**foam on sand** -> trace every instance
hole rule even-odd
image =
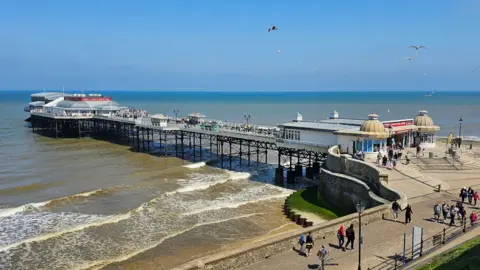
[[[206,162],[200,162],[196,163],[188,164],[181,167],[192,169],[195,169],[200,168],[206,166]]]

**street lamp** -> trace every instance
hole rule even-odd
[[[246,115],[248,114],[244,115],[244,119],[246,120],[247,128],[248,126],[250,118],[251,120],[251,115],[250,114]]]
[[[356,208],[359,215],[359,239],[358,244],[359,248],[358,257],[358,270],[361,270],[361,247],[363,240],[361,230],[362,223],[361,222],[361,214],[364,212],[365,208],[365,203],[364,203],[361,198],[357,204],[356,203]]]
[[[459,120],[459,137],[461,137],[462,127],[462,123],[463,121],[462,116]]]
[[[178,121],[178,116],[179,110],[178,109],[174,109],[173,111],[175,115],[175,123],[179,122]]]

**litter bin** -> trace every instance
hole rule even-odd
[[[456,153],[457,151],[456,150],[452,150],[451,156],[454,157],[456,157]]]
[[[434,153],[433,152],[429,152],[429,157],[430,159],[434,158]]]

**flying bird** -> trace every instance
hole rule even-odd
[[[411,56],[409,56],[404,59],[408,60],[409,60],[409,61],[413,59],[413,57]]]
[[[275,26],[273,26],[269,28],[268,31],[269,32],[274,31],[279,29]]]
[[[277,54],[280,54],[281,51],[279,50],[277,50]]]
[[[409,46],[409,48],[413,48],[417,50],[422,49],[428,49],[424,46],[419,46],[411,45],[413,46]]]

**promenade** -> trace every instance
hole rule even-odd
[[[468,170],[462,171],[446,170],[441,172],[435,171],[418,171],[411,166],[403,164],[398,165],[395,170],[388,170],[389,176],[389,185],[406,194],[413,211],[413,221],[409,224],[404,224],[404,212],[400,213],[399,222],[395,223],[391,220],[380,220],[361,227],[364,240],[361,251],[362,255],[362,269],[393,269],[386,264],[391,262],[397,252],[401,255],[403,249],[404,233],[407,233],[407,249],[411,248],[412,242],[411,235],[413,226],[424,228],[424,239],[431,237],[449,226],[442,223],[432,222],[433,207],[436,202],[446,202],[452,206],[458,198],[458,190],[465,186],[471,186],[475,189],[480,188],[480,179],[476,177],[480,172],[480,170]],[[272,269],[318,269],[320,261],[316,254],[323,244],[330,251],[329,258],[325,269],[358,269],[358,227],[355,227],[356,238],[354,246],[355,250],[341,251],[338,247],[338,241],[335,234],[325,239],[315,239],[315,246],[310,257],[300,256],[295,249],[271,257],[241,269],[248,270],[261,269],[265,270]],[[476,207],[466,204],[467,216],[472,210],[480,211],[480,204]],[[436,192],[435,188],[438,184],[442,184],[442,192]],[[433,150],[437,155],[444,150],[440,148]],[[472,159],[468,162],[476,163],[476,159]],[[456,226],[460,226],[458,220]],[[351,224],[343,224],[347,227]]]

